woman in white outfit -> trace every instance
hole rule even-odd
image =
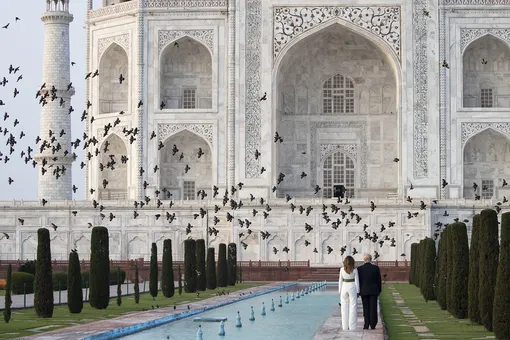
[[[340,269],[339,282],[339,292],[341,300],[341,304],[342,326],[343,330],[355,330],[357,323],[357,297],[360,290],[359,283],[358,273],[355,267],[355,262],[352,256],[347,256],[343,262],[344,266]]]

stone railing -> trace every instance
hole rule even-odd
[[[145,9],[165,9],[170,10],[174,9],[179,10],[195,10],[206,11],[212,9],[216,9],[227,10],[227,0],[132,0],[131,1],[103,7],[91,10],[88,15],[89,20],[119,15],[124,14],[128,14],[134,11],[138,11],[140,5],[140,1],[142,1],[142,7]]]

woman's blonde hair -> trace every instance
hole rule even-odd
[[[346,256],[343,262],[344,267],[344,271],[348,274],[351,274],[353,271],[355,267],[355,262],[353,257],[351,256]]]

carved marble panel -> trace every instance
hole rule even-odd
[[[261,78],[260,74],[261,66],[261,59],[260,52],[261,48],[262,22],[262,5],[261,0],[246,0],[246,29],[245,33],[246,55],[245,83],[246,81],[245,100],[246,102],[245,113],[245,178],[260,178],[261,158],[255,159],[255,150],[260,150],[261,140],[261,106],[260,102],[261,90]]]
[[[320,162],[322,163],[327,155],[329,155],[332,151],[337,150],[345,152],[351,156],[356,160],[357,158],[357,145],[355,144],[321,144],[320,147]]]
[[[201,124],[185,123],[180,124],[158,124],[158,136],[160,141],[164,141],[168,137],[176,133],[185,129],[193,132],[203,137],[208,141],[211,146],[215,145],[213,144],[213,124]]]
[[[368,149],[367,142],[367,122],[347,121],[343,122],[311,122],[310,125],[311,146],[310,144],[311,162],[310,177],[311,181],[310,183],[312,187],[316,185],[318,180],[317,173],[317,153],[322,151],[318,150],[318,147],[317,143],[317,128],[354,128],[360,129],[360,149],[358,153],[360,168],[360,184],[362,188],[367,188],[367,153]]]
[[[462,52],[470,43],[479,38],[485,35],[489,34],[499,38],[508,43],[510,43],[510,29],[490,28],[461,28],[461,42],[460,40],[461,45],[460,48]]]
[[[99,143],[97,144],[99,145],[107,138],[109,138],[112,134],[116,134],[119,137],[125,142],[129,142],[129,138],[128,137],[123,131],[124,129],[128,129],[126,125],[117,125],[117,126],[110,128],[108,132],[105,137],[105,132],[104,128],[99,128],[98,127],[96,136],[95,136]]]
[[[427,18],[423,13],[424,8],[427,8],[427,0],[415,0],[413,3],[413,37],[414,41],[413,48],[413,72],[414,76],[413,95],[414,99],[413,108],[413,178],[425,178],[428,174],[428,91],[428,70],[427,27]]]
[[[443,4],[447,6],[452,6],[457,5],[461,6],[472,5],[484,6],[493,5],[510,5],[510,0],[442,0]]]
[[[375,35],[387,43],[400,59],[400,53],[401,37],[400,38],[401,24],[400,6],[390,7],[346,7],[334,6],[312,7],[285,7],[274,7],[273,11],[274,31],[274,39],[273,46],[275,60],[286,45],[298,36],[311,29],[329,20],[340,19],[360,27]]]
[[[510,123],[502,122],[485,123],[463,122],[461,125],[461,145],[464,146],[466,142],[469,138],[482,131],[486,129],[490,128],[501,133],[510,138]]]
[[[203,30],[162,30],[158,31],[158,53],[160,53],[167,45],[180,38],[184,36],[188,36],[193,38],[201,42],[209,48],[212,53],[214,53],[213,41],[214,39],[214,31],[211,29],[207,29]]]
[[[130,36],[127,32],[126,34],[119,35],[105,38],[102,38],[98,40],[98,60],[100,60],[102,55],[106,50],[112,43],[115,43],[122,47],[126,52],[129,58],[130,52]]]

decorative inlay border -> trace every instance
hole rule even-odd
[[[510,138],[510,123],[506,122],[486,122],[482,123],[470,122],[462,122],[461,125],[461,146],[463,147],[467,140],[478,133],[484,130],[489,128],[499,132],[505,135]]]
[[[261,44],[262,7],[261,0],[246,0],[246,16],[245,20],[246,24],[245,38],[246,50],[246,63],[245,77],[246,81],[245,98],[246,103],[245,112],[245,178],[260,178],[261,158],[255,159],[255,149],[260,150],[261,140],[261,106],[260,102],[261,90],[261,78],[260,74],[261,64],[261,58],[260,54]]]
[[[320,24],[333,19],[340,19],[351,23],[364,29],[385,41],[400,59],[401,53],[400,49],[401,43],[401,13],[400,6],[390,7],[352,7],[330,6],[325,6],[321,7],[274,7],[273,11],[274,31],[274,40],[273,44],[274,52],[274,58],[275,60],[288,43],[298,36]]]
[[[360,129],[361,134],[359,151],[356,155],[360,161],[360,184],[362,188],[367,188],[367,161],[366,157],[368,149],[367,142],[367,122],[346,121],[344,122],[310,122],[310,129],[311,167],[310,171],[311,185],[312,187],[318,184],[317,169],[317,154],[318,150],[317,139],[317,129],[322,128],[354,128]]]
[[[320,160],[321,164],[323,163],[326,157],[327,156],[333,151],[344,151],[356,160],[357,158],[357,145],[355,144],[320,144]]]
[[[510,0],[442,0],[444,5],[448,6],[463,5],[510,5]]]
[[[510,29],[488,28],[461,28],[461,52],[463,52],[466,47],[472,42],[480,37],[485,35],[490,34],[503,40],[510,44]]]
[[[158,31],[158,53],[160,53],[167,45],[176,40],[184,36],[188,36],[197,40],[203,43],[214,53],[213,41],[214,39],[214,31],[211,29],[204,30],[162,30]]]
[[[98,40],[98,59],[99,61],[102,55],[112,43],[115,43],[122,47],[126,52],[129,58],[130,52],[129,54],[130,48],[130,37],[128,33],[120,35],[104,38],[102,38]]]
[[[426,178],[428,174],[428,78],[427,27],[427,18],[423,13],[424,8],[427,8],[427,0],[413,0],[413,38],[414,42],[413,55],[413,73],[414,77],[413,96],[414,100],[413,107],[413,178]]]
[[[202,124],[184,123],[182,124],[158,124],[158,137],[160,141],[163,141],[170,136],[174,134],[183,130],[188,130],[197,134],[203,137],[208,141],[211,146],[215,145],[213,144],[213,124]]]

